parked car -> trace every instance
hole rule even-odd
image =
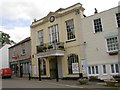
[[[10,68],[2,68],[0,71],[0,73],[2,77],[2,78],[7,77],[11,78],[12,74],[12,69]]]

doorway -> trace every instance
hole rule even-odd
[[[55,79],[57,75],[57,74],[56,70],[57,72],[56,66],[56,60],[57,59],[53,58],[49,61],[50,65],[50,77],[51,79]]]
[[[50,72],[50,78],[53,79],[60,78],[58,79],[62,78],[62,64],[60,58],[56,57],[55,59],[55,57],[49,60]]]

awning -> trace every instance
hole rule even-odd
[[[18,62],[16,61],[14,61],[9,63],[12,65],[13,64],[18,64]]]

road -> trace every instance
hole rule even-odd
[[[11,79],[5,79],[1,80],[0,78],[0,83],[2,80],[2,88],[75,88],[73,89],[78,88],[80,89],[81,87],[81,89],[88,88],[88,90],[101,90],[101,88],[105,90],[108,90],[106,89],[111,90],[118,90],[118,88],[116,87],[111,87],[113,88],[102,85],[96,85],[98,84],[94,85],[78,85],[80,84],[76,81],[72,81],[66,80],[67,81],[61,80],[58,82],[55,81],[57,80],[43,80],[41,81],[33,79],[32,80],[28,80],[28,77],[27,79],[19,78],[13,78]]]
[[[55,81],[50,82],[50,80],[43,80],[41,81],[37,80],[33,80],[23,79],[16,78],[12,79],[3,79],[2,82],[2,88],[83,88],[79,86],[74,86],[63,84],[58,83],[54,80]]]

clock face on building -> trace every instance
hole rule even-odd
[[[50,22],[53,22],[55,19],[55,17],[53,16],[50,17]]]

